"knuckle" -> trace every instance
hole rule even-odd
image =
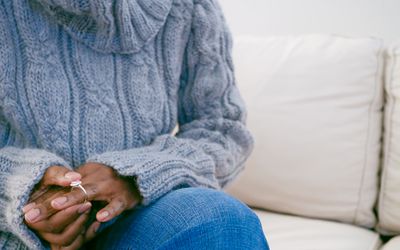
[[[103,171],[106,176],[114,176],[114,171],[110,168],[104,168]]]
[[[113,200],[109,207],[109,212],[113,215],[117,214],[124,210],[126,206],[126,204],[125,200],[120,197]]]
[[[50,166],[52,167],[48,168],[48,174],[53,177],[58,176],[60,174],[61,170],[61,168],[57,166]]]
[[[74,242],[75,238],[73,235],[67,235],[63,236],[62,244],[61,242],[60,245],[64,246],[68,246],[72,244]]]
[[[46,224],[46,230],[47,232],[55,234],[55,233],[59,233],[59,232],[53,224],[54,223],[49,223],[51,222],[47,223]]]
[[[56,172],[57,167],[55,166],[51,166],[47,168],[46,173],[47,174],[52,174],[55,170]]]
[[[64,242],[62,237],[58,236],[59,237],[53,237],[50,239],[45,239],[48,241],[56,245],[60,245],[58,246],[64,245]]]
[[[118,210],[121,210],[125,208],[127,204],[125,200],[126,199],[124,199],[120,197],[116,199],[118,200],[117,201],[116,206]]]
[[[70,194],[68,198],[67,199],[72,202],[80,202],[84,200],[84,196],[82,192],[82,191],[76,188],[70,193]]]
[[[44,218],[48,218],[56,212],[56,210],[51,206],[50,201],[46,201],[43,205],[39,206],[40,213],[40,217]]]
[[[126,209],[132,209],[137,205],[137,201],[135,200],[129,200],[129,202],[127,204]]]
[[[95,170],[99,167],[97,163],[89,162],[90,163],[86,163],[83,167],[90,171],[94,171]]]
[[[85,185],[85,187],[88,192],[89,197],[94,196],[96,196],[98,194],[99,190],[97,185],[91,184],[89,185]]]
[[[103,169],[104,173],[110,176],[115,176],[116,174],[115,170],[110,167],[104,167]]]
[[[64,250],[75,250],[79,249],[83,246],[84,242],[84,240],[83,236],[77,236],[79,237],[75,239],[75,241],[68,246],[61,248]]]
[[[62,167],[56,166],[50,166],[46,171],[44,176],[44,180],[43,180],[45,185],[50,185],[48,184],[56,183],[59,175],[63,174],[64,169]]]
[[[50,243],[56,245],[54,238],[54,236],[53,235],[40,232],[37,232],[38,236],[41,236],[39,237]]]

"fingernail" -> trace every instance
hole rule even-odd
[[[37,203],[33,202],[28,204],[22,208],[23,213],[26,213],[34,207],[37,205],[35,204]]]
[[[86,202],[85,204],[82,204],[78,210],[78,213],[82,214],[88,211],[91,207],[92,206],[90,202]]]
[[[79,173],[75,172],[69,172],[67,173],[66,173],[64,177],[72,181],[79,180],[81,179],[81,175]]]
[[[34,222],[35,218],[36,220],[40,214],[40,210],[36,208],[31,210],[25,214],[25,219],[30,222]]]
[[[101,212],[98,216],[98,220],[103,220],[109,216],[111,214],[107,211],[105,211]]]
[[[65,197],[60,197],[58,198],[57,198],[53,200],[52,201],[51,203],[54,208],[54,206],[57,207],[64,205],[67,201],[68,199]]]

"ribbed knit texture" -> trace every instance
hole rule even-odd
[[[235,177],[241,169],[252,148],[253,141],[244,124],[246,113],[235,83],[231,55],[232,41],[219,6],[215,0],[0,0],[0,228],[0,249],[45,248],[39,239],[24,225],[21,209],[28,199],[32,189],[49,166],[60,165],[73,169],[86,162],[99,162],[114,168],[121,175],[135,177],[145,205],[149,204],[173,189],[186,186],[220,188]],[[178,123],[180,128],[177,135],[171,133]]]

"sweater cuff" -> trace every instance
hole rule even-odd
[[[9,233],[4,232],[0,232],[0,248],[3,249],[12,249],[25,250],[29,250],[29,248],[18,238],[14,235]]]
[[[43,249],[44,247],[42,243],[32,230],[28,228],[24,222],[22,209],[26,204],[34,187],[42,178],[47,168],[54,166],[63,166],[69,168],[67,163],[61,158],[44,150],[30,149],[21,149],[10,147],[1,150],[0,161],[1,168],[10,169],[7,173],[2,172],[1,176],[3,180],[4,189],[7,193],[5,195],[8,201],[3,203],[4,207],[4,214],[6,222],[9,228],[9,232],[21,239],[26,246],[35,249]]]
[[[115,169],[120,175],[125,176],[135,177],[138,188],[143,199],[142,201],[143,205],[147,205],[174,189],[187,186],[200,186],[218,189],[219,185],[215,176],[214,163],[210,156],[200,152],[187,142],[170,135],[165,135],[157,138],[151,145],[122,151],[108,152],[90,157],[87,162],[101,163]]]

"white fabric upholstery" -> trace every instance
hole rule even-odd
[[[374,39],[354,39],[335,36],[312,35],[299,37],[251,38],[237,38],[234,50],[234,56],[238,83],[247,105],[249,113],[248,124],[255,137],[256,146],[244,172],[228,189],[230,193],[252,206],[280,212],[317,218],[337,220],[373,228],[376,221],[372,210],[377,197],[377,189],[382,117],[383,88],[382,77],[382,41]]]
[[[400,234],[400,41],[397,46],[393,46],[387,50],[387,62],[385,82],[386,96],[387,102],[385,108],[385,135],[383,169],[381,185],[381,190],[378,208],[379,220],[379,229],[386,234]]]
[[[264,232],[272,250],[375,250],[379,249],[381,243],[379,235],[372,231],[356,226],[339,223],[298,217],[259,211],[255,210],[262,223]],[[400,248],[395,249],[399,250]]]
[[[399,250],[400,248],[400,236],[393,238],[382,247],[381,250]]]

